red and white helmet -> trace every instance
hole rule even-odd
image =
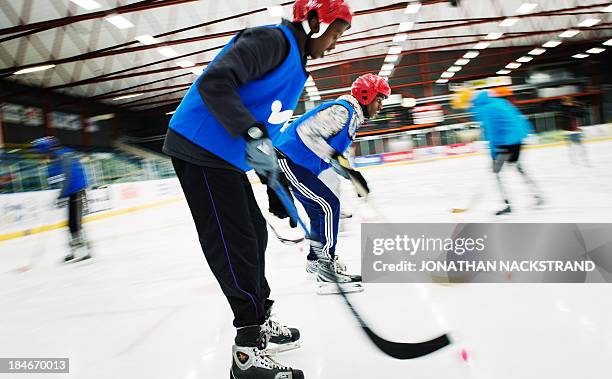
[[[351,89],[351,93],[362,105],[369,105],[375,98],[379,94],[389,97],[391,93],[391,89],[386,78],[373,74],[366,74],[357,78],[353,83]]]
[[[326,24],[332,24],[336,19],[340,19],[350,24],[352,21],[352,13],[349,7],[344,0],[296,0],[293,7],[293,22],[301,22],[307,20],[308,13],[311,11],[316,11],[320,22]]]

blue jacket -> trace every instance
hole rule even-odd
[[[354,136],[351,134],[350,125],[353,118],[354,108],[345,100],[337,100],[335,101],[326,102],[306,113],[289,125],[274,141],[274,145],[282,152],[293,162],[307,169],[317,176],[323,171],[331,167],[330,163],[322,159],[309,149],[303,142],[297,131],[300,125],[309,118],[321,111],[334,105],[340,105],[346,108],[349,113],[347,121],[343,129],[335,135],[325,140],[335,151],[341,154],[345,152],[351,144]]]
[[[281,128],[291,115],[297,104],[307,78],[307,74],[303,67],[301,53],[294,35],[288,27],[281,24],[269,28],[279,28],[285,35],[290,44],[290,50],[284,61],[276,69],[262,77],[238,87],[238,92],[244,105],[251,113],[255,119],[265,124],[268,130],[270,137],[274,140]],[[198,84],[205,76],[206,70],[189,89],[170,121],[169,128],[195,144],[244,171],[252,169],[246,162],[245,150],[246,144],[243,137],[233,137],[212,114],[202,100],[198,90]],[[208,67],[214,65],[216,59],[226,53],[234,42],[235,36],[221,51]],[[225,111],[232,112],[231,108]]]
[[[476,95],[472,103],[472,107],[470,110],[474,115],[475,120],[480,123],[484,133],[484,137],[489,143],[492,150],[497,146],[506,145],[520,144],[532,129],[530,122],[524,117],[516,107],[507,100],[502,98],[490,97],[487,91],[482,91]]]
[[[88,185],[87,176],[78,156],[73,150],[66,148],[61,148],[61,149],[54,151],[55,159],[49,167],[48,172],[49,170],[50,181],[63,174],[62,186],[59,197],[67,197],[79,191],[86,189]]]

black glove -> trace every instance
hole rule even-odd
[[[258,123],[254,123],[247,131],[244,136],[246,140],[246,158],[247,162],[260,176],[264,176],[268,184],[273,185],[277,182],[279,169],[276,152],[271,141],[268,137],[265,125]]]

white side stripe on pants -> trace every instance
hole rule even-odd
[[[285,159],[279,159],[279,165],[281,169],[286,175],[291,184],[306,197],[320,205],[324,213],[324,220],[325,226],[324,230],[326,242],[321,251],[324,258],[331,259],[329,251],[333,245],[333,214],[331,205],[322,198],[318,196],[298,180],[290,169]]]

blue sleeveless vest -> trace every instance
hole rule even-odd
[[[349,113],[349,118],[343,129],[337,134],[331,137],[326,140],[329,145],[341,154],[346,151],[353,141],[350,132],[350,124],[353,117],[354,111],[353,107],[346,100],[338,100],[324,103],[301,116],[286,128],[275,141],[275,146],[287,156],[293,162],[307,169],[317,176],[323,171],[331,167],[331,164],[323,160],[310,150],[303,142],[297,132],[298,127],[306,120],[321,111],[334,105],[340,105],[345,107]]]
[[[306,74],[302,65],[302,59],[297,42],[291,30],[285,25],[267,26],[273,28],[279,28],[285,35],[290,44],[290,50],[284,62],[274,70],[261,78],[238,87],[238,91],[243,103],[255,118],[266,125],[271,139],[276,138],[281,128],[291,115],[297,104],[307,78]],[[189,89],[170,121],[169,128],[192,142],[244,171],[252,169],[246,162],[245,151],[245,141],[243,137],[233,138],[211,113],[202,100],[197,89],[199,81],[205,78],[206,69]],[[214,65],[215,60],[227,52],[234,42],[236,35],[221,51],[208,67]],[[232,112],[232,109],[226,109],[225,112]]]

